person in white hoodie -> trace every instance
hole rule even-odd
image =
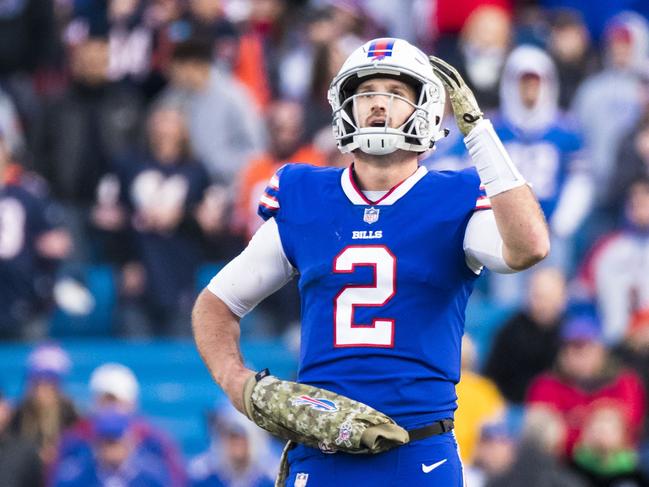
[[[559,109],[559,86],[556,68],[548,54],[539,48],[524,44],[513,50],[506,62],[500,86],[501,112],[494,120],[495,129],[519,170],[530,184],[540,203],[551,230],[552,250],[547,262],[569,272],[572,266],[572,240],[576,231],[583,222],[592,205],[594,187],[590,169],[590,158],[583,147],[576,123]],[[495,297],[502,305],[518,305],[524,296],[524,286],[519,285],[525,275],[493,276],[492,289]]]
[[[604,36],[605,55],[603,69],[585,80],[576,93],[572,109],[583,129],[584,141],[592,156],[592,165],[598,191],[596,193],[597,201],[601,203],[606,194],[620,141],[635,125],[642,113],[642,70],[649,62],[649,24],[645,18],[638,13],[627,11],[619,14],[612,18],[607,25]]]

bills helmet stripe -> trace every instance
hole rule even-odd
[[[383,59],[381,58],[392,56],[392,50],[396,39],[388,38],[381,38],[383,39],[378,39],[371,44],[368,51],[368,57],[375,59]]]

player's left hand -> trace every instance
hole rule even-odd
[[[455,68],[438,57],[433,56],[429,56],[429,61],[436,75],[443,83],[448,93],[459,129],[466,136],[484,116],[480,109],[473,93]]]
[[[379,453],[409,442],[409,433],[396,424],[391,418],[367,405],[330,391],[305,384],[281,380],[274,376],[261,374],[249,378],[244,387],[244,403],[246,415],[260,427],[281,438],[299,443],[328,452],[341,451],[348,453]]]

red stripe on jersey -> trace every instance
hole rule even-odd
[[[260,205],[272,211],[278,211],[279,209],[279,207],[274,207],[267,204],[262,201],[260,201],[259,204]]]

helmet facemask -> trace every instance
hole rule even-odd
[[[350,140],[355,147],[366,153],[374,155],[382,155],[391,153],[398,149],[419,151],[419,149],[426,150],[431,147],[426,145],[429,113],[424,102],[427,94],[420,88],[417,95],[418,101],[414,102],[398,94],[374,91],[353,94],[344,100],[339,109],[334,112],[334,119],[340,117],[346,130],[340,137]],[[368,127],[361,127],[362,124],[358,108],[358,102],[362,97],[379,96],[387,98],[385,112],[380,114],[384,119],[382,124]],[[412,112],[405,121],[396,127],[390,127],[391,122],[394,118],[394,107],[396,103],[404,103],[411,108]]]

